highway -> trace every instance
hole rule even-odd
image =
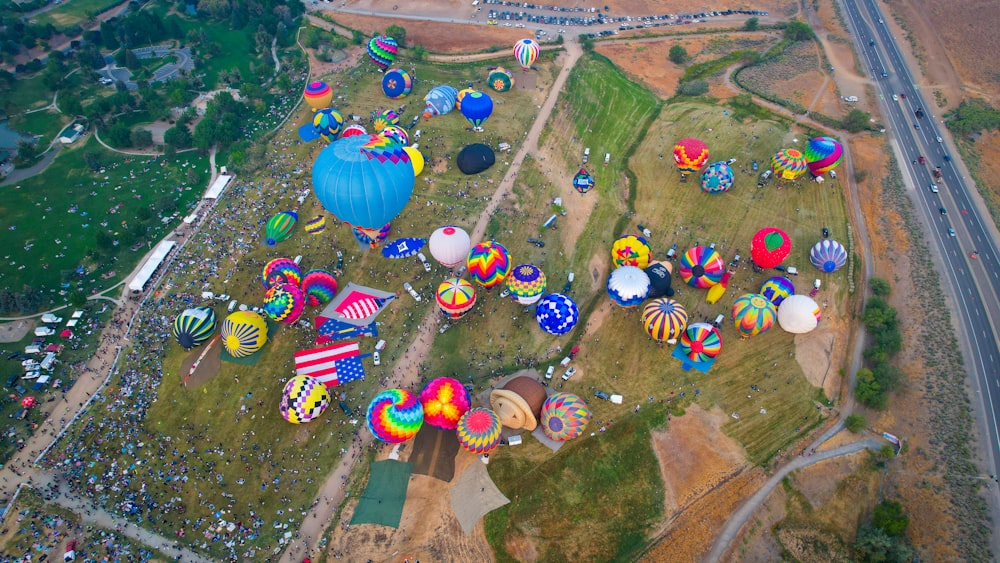
[[[936,121],[933,107],[918,89],[891,32],[883,22],[884,15],[872,0],[844,0],[847,18],[863,61],[870,71],[876,90],[879,94],[888,132],[898,156],[907,192],[911,195],[925,226],[930,248],[943,276],[946,290],[950,286],[959,339],[973,388],[981,399],[984,418],[981,430],[988,433],[989,452],[983,452],[991,474],[997,475],[1000,458],[1000,352],[996,330],[1000,323],[1000,264],[995,227],[978,198],[975,187],[965,178],[942,125]],[[939,166],[943,177],[937,181],[937,194],[930,187],[936,183],[931,171]],[[990,488],[994,507],[1000,504],[996,488]],[[926,114],[921,119],[915,115],[920,108]],[[926,164],[919,164],[919,157],[926,158]]]

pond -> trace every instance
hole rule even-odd
[[[6,119],[5,121],[0,121],[0,149],[17,149],[18,143],[21,140],[29,141],[33,140],[33,137],[25,135],[17,131],[8,128]]]

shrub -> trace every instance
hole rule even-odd
[[[708,92],[709,88],[707,81],[701,80],[693,80],[695,81],[686,82],[680,85],[677,90],[677,94],[681,96],[697,96],[706,94]]]
[[[845,420],[845,426],[851,433],[858,433],[866,427],[867,423],[864,417],[858,414],[851,414]]]

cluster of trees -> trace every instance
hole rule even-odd
[[[909,519],[899,502],[886,500],[876,506],[870,524],[863,524],[859,527],[854,546],[860,560],[865,561],[894,563],[907,563],[912,559],[913,552],[904,535],[909,523]]]
[[[956,109],[946,114],[946,125],[953,132],[964,134],[976,134],[986,130],[1000,129],[1000,111],[984,101],[976,99],[962,101]]]
[[[7,61],[23,49],[30,49],[45,43],[59,31],[51,24],[34,24],[23,21],[21,14],[8,14],[0,17],[0,50]],[[5,5],[5,10],[17,3],[11,2]]]
[[[251,110],[244,104],[235,100],[230,93],[225,91],[219,93],[208,103],[204,117],[195,127],[192,140],[193,145],[198,149],[206,150],[216,143],[220,148],[227,148],[234,143],[242,139],[244,135],[241,127]]]
[[[872,408],[881,409],[886,407],[888,400],[888,393],[899,387],[903,380],[902,372],[889,361],[901,350],[902,339],[896,310],[889,305],[885,298],[891,291],[888,281],[873,277],[870,283],[874,295],[866,304],[862,319],[871,336],[871,343],[863,353],[867,366],[858,371],[855,397],[862,403]]]
[[[6,314],[17,313],[32,313],[38,310],[46,301],[45,295],[41,292],[25,285],[22,291],[16,292],[8,288],[0,289],[0,311]]]

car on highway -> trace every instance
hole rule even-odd
[[[914,128],[916,129],[920,129],[920,127],[919,123],[914,122],[916,123],[914,123]]]
[[[942,215],[946,215],[947,213],[947,212],[946,208],[942,207],[939,208],[939,213]]]
[[[942,137],[938,136],[937,135],[936,140],[938,143],[942,143],[943,141]]]
[[[906,99],[907,97],[905,93],[901,93],[899,94],[902,99]]]
[[[893,93],[892,99],[893,97],[893,101],[898,101],[898,95],[894,94]]]
[[[956,234],[953,228],[949,228],[948,231],[949,236],[954,237],[956,236]]]
[[[937,187],[935,184],[931,184],[930,186],[930,190],[931,192],[936,194],[939,193],[938,185]]]

